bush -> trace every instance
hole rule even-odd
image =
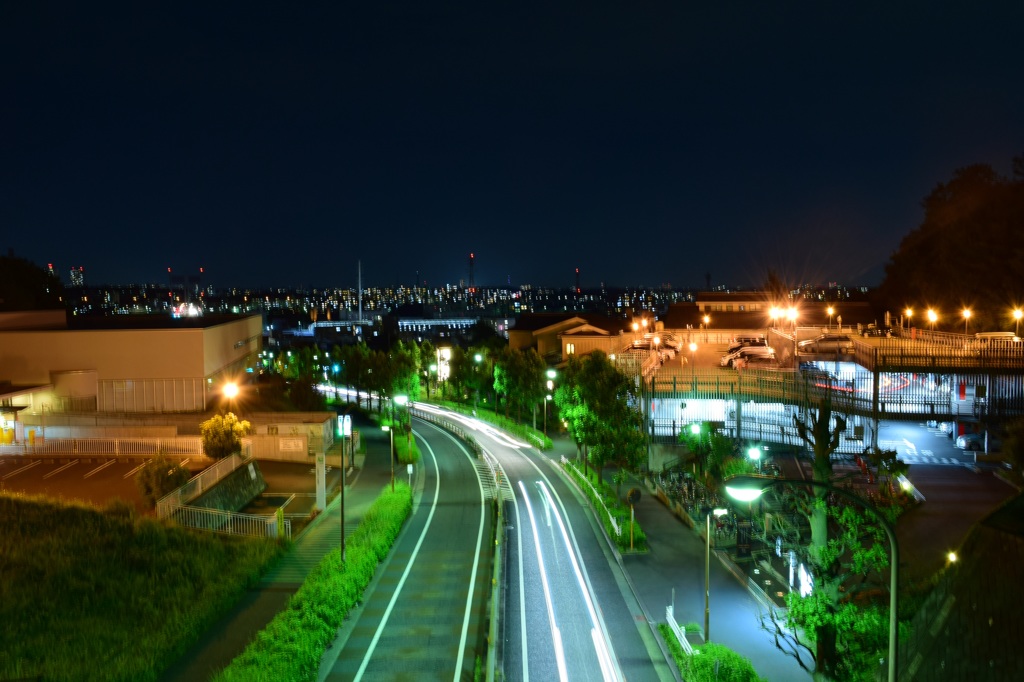
[[[618,498],[613,490],[592,472],[590,480],[591,485],[587,485],[587,480],[571,461],[566,461],[564,468],[576,482],[601,518],[608,536],[615,541],[620,550],[630,550],[631,541],[630,536],[630,510]],[[632,524],[632,551],[646,551],[646,536],[635,520]],[[618,523],[622,534],[616,534],[612,521],[613,516]],[[595,498],[594,489],[598,492]],[[606,507],[609,513],[603,512]]]
[[[683,649],[669,625],[660,623],[659,630],[669,649],[679,669],[681,678],[689,682],[766,682],[763,678],[759,677],[749,660],[721,644],[708,643],[699,647],[699,652],[689,656]]]
[[[179,463],[172,461],[162,454],[158,454],[155,458],[144,464],[134,478],[144,500],[150,508],[155,507],[157,501],[166,495],[182,486],[190,479],[190,472]]]
[[[240,656],[213,678],[214,682],[277,682],[281,680],[317,680],[319,662],[350,610],[361,601],[363,593],[373,576],[379,563],[389,552],[412,508],[411,488],[397,481],[394,493],[386,487],[347,542],[346,561],[342,565],[339,547],[328,554],[310,574],[297,593],[290,599],[287,609],[278,614],[254,639]]]

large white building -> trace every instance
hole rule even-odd
[[[222,384],[241,377],[247,366],[253,366],[262,346],[262,319],[261,315],[178,319],[144,316],[66,319],[64,311],[0,313],[0,418],[9,429],[23,410],[36,414],[51,412],[141,413],[201,412],[219,398]]]

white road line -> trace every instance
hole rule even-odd
[[[123,476],[123,479],[127,479],[131,477],[144,467],[148,462],[148,460],[141,464],[136,467],[132,469]]]
[[[95,474],[112,465],[116,463],[116,460],[110,458],[110,460],[83,475],[83,478],[88,478]]]
[[[35,460],[15,470],[10,473],[3,476],[1,480],[6,480],[24,471],[32,468],[42,463],[40,460]]]
[[[78,464],[78,460],[74,460],[58,468],[53,471],[46,474],[41,478],[47,479],[57,474]]]

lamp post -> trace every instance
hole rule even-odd
[[[475,417],[475,412],[478,407],[480,390],[478,382],[479,380],[479,369],[483,359],[481,354],[478,353],[474,355],[475,366],[474,367],[474,392],[475,396],[474,405],[474,415]]]
[[[907,320],[907,327],[911,326],[911,323],[913,314],[913,310],[909,307],[904,310],[904,314]]]
[[[708,331],[710,323],[710,316],[706,314],[703,316],[704,332],[704,343],[708,343]]]
[[[1021,319],[1024,315],[1024,311],[1018,308],[1018,309],[1013,310],[1013,317],[1016,323],[1015,336],[1019,336],[1019,327]]]
[[[938,318],[937,313],[932,309],[928,309],[926,314],[930,325],[930,330],[934,331],[934,327],[936,322]]]
[[[547,422],[548,402],[552,401],[553,382],[558,373],[553,369],[546,370],[547,379],[546,384],[548,392],[545,397],[544,408],[544,435],[547,436]]]
[[[696,343],[691,342],[689,345],[689,349],[691,353],[691,369],[692,389],[695,393],[696,390],[695,369],[695,354],[698,347]]]
[[[753,447],[748,450],[748,454],[749,458],[757,463],[758,473],[761,474],[761,456],[762,454],[760,448]]]
[[[393,427],[390,425],[385,425],[381,427],[383,431],[389,432],[390,438],[390,449],[391,471],[390,475],[391,483],[391,491],[394,492],[395,488],[394,465],[394,448]]]
[[[891,554],[890,575],[890,614],[888,651],[888,682],[896,682],[897,676],[898,636],[898,574],[899,558],[898,543],[893,526],[869,503],[848,490],[835,487],[828,483],[810,480],[794,479],[765,478],[756,476],[734,476],[724,481],[726,492],[735,499],[750,502],[759,497],[767,488],[779,486],[812,486],[822,488],[831,493],[849,500],[860,506],[875,518],[888,536]]]
[[[710,621],[710,540],[711,527],[710,522],[712,514],[717,517],[727,513],[727,509],[717,508],[709,512],[706,517],[706,539],[705,584],[705,602],[704,625],[704,634],[705,644],[710,641],[709,629]]]
[[[965,327],[965,337],[968,333],[968,326],[969,320],[972,315],[972,311],[967,308],[963,308],[962,314],[964,319]]]
[[[835,310],[831,305],[827,309],[827,313],[829,317],[829,330],[831,330],[832,324],[832,320]]]

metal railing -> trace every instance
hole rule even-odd
[[[130,438],[38,438],[32,443],[23,442],[1,446],[4,452],[11,452],[38,455],[77,455],[152,456],[163,454],[174,456],[202,456],[204,452],[201,437],[195,436],[185,437],[153,438],[134,437]]]
[[[158,500],[156,506],[156,513],[159,518],[168,518],[177,510],[207,491],[228,475],[247,462],[248,458],[237,453],[217,461],[212,465],[192,478],[181,487]]]
[[[283,519],[283,526],[279,530],[277,517],[236,513],[213,509],[185,506],[181,506],[174,510],[170,518],[180,525],[196,529],[238,536],[276,538],[280,536],[291,539],[291,519]]]
[[[560,460],[563,466],[571,469],[574,474],[574,480],[582,481],[586,483],[592,493],[594,498],[600,503],[605,515],[609,520],[615,532],[616,536],[622,536],[622,530],[617,519],[607,507],[601,495],[592,484],[575,466],[572,462],[563,455]]]
[[[684,630],[678,624],[674,617],[674,605],[669,604],[666,608],[666,619],[669,626],[687,655],[700,654],[699,650],[693,648],[688,641]]]

